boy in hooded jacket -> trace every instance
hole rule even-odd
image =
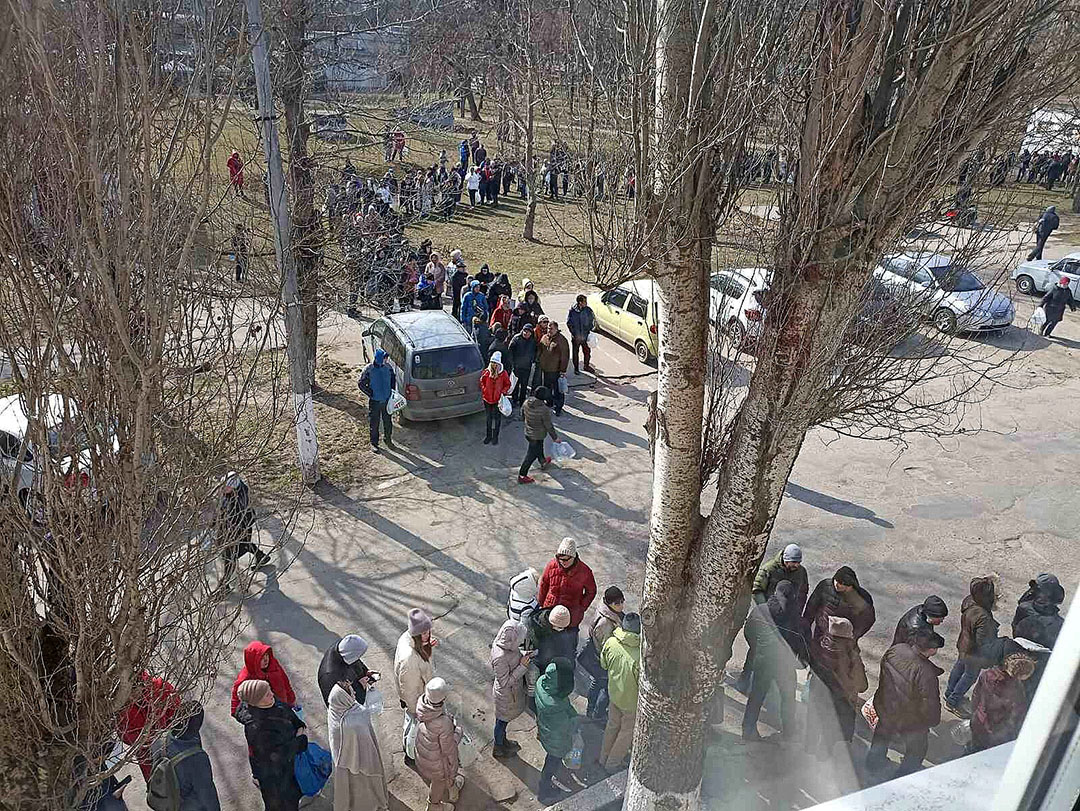
[[[546,754],[541,773],[537,799],[546,806],[561,798],[560,789],[552,782],[557,773],[568,785],[571,781],[561,760],[570,753],[578,723],[578,716],[569,699],[574,687],[574,665],[569,659],[559,657],[547,665],[537,683],[535,697],[538,738]]]

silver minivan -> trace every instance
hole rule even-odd
[[[362,346],[365,361],[373,361],[375,349],[381,348],[387,352],[389,361],[395,370],[397,390],[406,398],[406,405],[400,413],[404,419],[419,421],[439,420],[472,414],[484,410],[479,383],[484,362],[478,346],[460,323],[447,312],[439,310],[416,310],[384,315],[364,330]]]

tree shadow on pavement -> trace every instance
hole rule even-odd
[[[486,575],[469,568],[400,525],[370,510],[324,479],[313,488],[314,492],[328,503],[342,510],[428,561],[431,565],[457,578],[497,603],[502,603],[505,598],[505,585]]]
[[[892,529],[896,526],[889,521],[879,517],[873,510],[846,500],[836,498],[801,486],[789,481],[785,488],[785,494],[798,501],[828,512],[846,517],[869,521],[871,523],[887,529]]]

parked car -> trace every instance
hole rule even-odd
[[[595,315],[597,330],[633,347],[639,362],[646,363],[657,356],[659,333],[659,316],[658,297],[654,281],[646,279],[629,281],[611,290],[600,293],[594,293],[588,297],[588,303]]]
[[[1080,253],[1072,253],[1059,260],[1032,260],[1023,262],[1013,270],[1011,277],[1015,282],[1017,290],[1026,295],[1046,292],[1056,286],[1063,276],[1069,279],[1074,297],[1080,298]]]
[[[363,331],[362,347],[365,360],[371,361],[377,348],[387,351],[389,362],[395,370],[397,390],[405,397],[406,404],[401,413],[404,418],[416,421],[440,420],[472,414],[484,410],[479,381],[485,364],[478,346],[460,323],[447,312],[438,310],[400,312],[383,316]]]
[[[709,317],[711,323],[721,328],[737,350],[752,345],[761,335],[765,312],[763,305],[771,272],[763,268],[739,268],[714,271],[710,279],[710,294]]]
[[[930,320],[937,329],[946,334],[1003,330],[1011,325],[1015,315],[1015,307],[1009,298],[989,288],[970,270],[954,264],[950,257],[938,254],[904,254],[885,257],[874,272],[875,277],[895,296],[902,306],[912,309]]]
[[[17,394],[0,399],[0,473],[3,477],[0,490],[5,493],[13,486],[20,501],[26,506],[31,493],[39,492],[42,486],[42,470],[49,459],[57,463],[60,471],[67,477],[67,483],[71,486],[77,473],[82,487],[91,487],[91,460],[90,441],[80,419],[77,407],[58,393],[45,397],[45,427],[47,446],[43,448],[37,446],[30,437],[33,417],[28,413],[21,395]],[[119,448],[116,436],[111,435],[114,451]],[[61,453],[70,454],[73,450],[78,453],[60,458]]]

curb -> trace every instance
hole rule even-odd
[[[545,807],[542,811],[614,811],[621,808],[627,782],[628,772],[624,770],[613,775],[597,783],[550,806]]]

